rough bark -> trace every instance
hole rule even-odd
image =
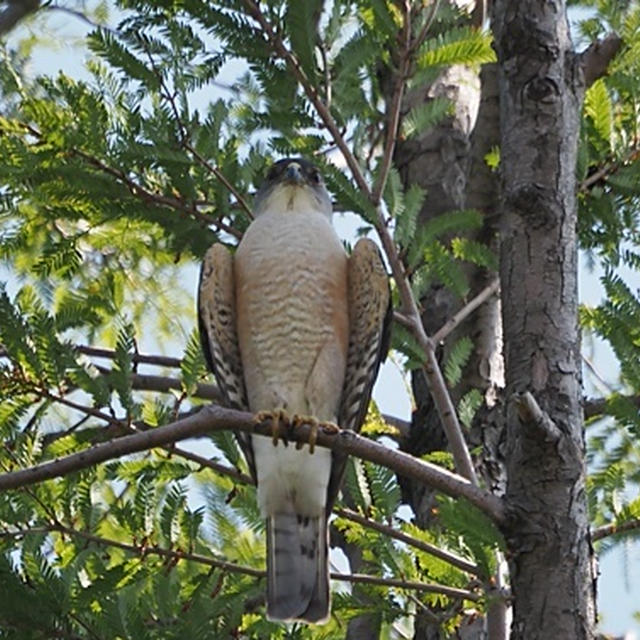
[[[571,45],[563,0],[501,0],[495,3],[493,23],[500,68],[501,130],[501,169],[503,182],[501,276],[507,393],[507,502],[510,518],[504,530],[508,547],[514,607],[511,638],[531,640],[554,638],[588,639],[594,637],[594,586],[585,495],[585,474],[580,385],[579,335],[577,326],[576,153],[579,118],[584,79]]]

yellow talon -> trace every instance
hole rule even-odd
[[[314,418],[310,416],[295,414],[292,419],[291,423],[291,427],[294,429],[302,425],[313,422]],[[296,441],[296,449],[299,450],[304,446],[304,442],[300,441]]]
[[[332,422],[321,422],[320,425],[325,433],[330,434],[335,434],[340,432],[340,427],[336,424]]]
[[[287,413],[281,409],[274,410],[266,410],[260,411],[255,415],[254,420],[256,424],[259,424],[267,421],[271,421],[272,431],[272,437],[273,445],[277,447],[279,436],[279,428],[281,421],[288,425],[289,421]]]
[[[322,427],[325,432],[328,426],[338,430],[338,427],[331,422],[321,422],[313,416],[305,416],[295,415],[291,422],[291,427],[298,427],[303,424],[307,424],[311,427],[311,431],[309,433],[309,453],[313,453],[316,447],[316,443],[318,439],[318,428]],[[305,443],[299,441],[296,445],[296,449],[302,449]]]

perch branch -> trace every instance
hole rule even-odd
[[[0,490],[16,488],[64,475],[103,462],[189,438],[202,436],[211,431],[228,429],[270,436],[275,426],[268,423],[256,424],[252,414],[223,408],[216,405],[209,405],[192,415],[164,426],[122,437],[52,461],[0,475]],[[321,429],[317,435],[317,444],[386,466],[401,475],[409,476],[451,496],[465,498],[498,523],[502,523],[505,517],[504,508],[501,500],[462,477],[397,450],[390,449],[376,442],[346,430],[328,433]],[[278,425],[277,432],[280,438],[303,443],[308,442],[313,430],[309,425],[301,425],[292,430],[285,425]]]

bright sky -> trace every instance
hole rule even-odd
[[[628,633],[626,640],[640,640],[640,621],[633,619],[632,612],[640,610],[640,544],[636,542],[621,546],[600,558],[600,577],[598,587],[599,614],[602,621],[601,631],[619,636]],[[39,47],[35,50],[29,72],[34,75],[45,74],[54,75],[62,68],[66,74],[76,78],[87,78],[84,63],[88,55],[85,49],[77,46],[81,37],[91,29],[87,24],[65,13],[51,13],[46,26],[52,33],[55,46]],[[388,360],[383,367],[379,380],[374,390],[374,397],[383,412],[407,419],[410,414],[410,401],[406,392],[406,386],[396,365]],[[580,296],[582,301],[591,304],[597,304],[603,295],[598,273],[590,273],[586,267],[586,261],[582,258],[580,270]],[[592,354],[603,377],[615,382],[617,375],[614,358],[609,347],[596,340]],[[335,225],[341,238],[352,241],[357,223],[355,216],[336,215]],[[29,33],[26,27],[20,27],[11,34],[9,44],[15,43]],[[637,274],[627,273],[625,278],[632,288],[640,289],[640,279]],[[594,395],[598,391],[590,384],[590,377],[585,371],[585,384],[587,395]],[[186,269],[185,274],[195,291],[196,269]],[[224,70],[228,77],[220,80],[229,81],[239,72],[238,68],[228,67]],[[40,19],[33,27],[34,34],[40,35],[43,31],[43,23]],[[176,346],[176,355],[180,355],[183,344]],[[215,90],[211,89],[210,99],[215,99]],[[153,346],[148,344],[149,351],[153,351]],[[0,271],[0,278],[6,275]]]

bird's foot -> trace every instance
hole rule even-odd
[[[259,411],[254,417],[255,424],[260,424],[267,421],[271,421],[272,431],[272,437],[273,445],[277,447],[279,435],[279,427],[281,423],[287,425],[291,424],[288,414],[283,409],[278,409],[274,410],[267,410]]]
[[[294,429],[304,424],[309,424],[311,429],[308,440],[309,448],[309,453],[313,454],[317,437],[317,432],[320,422],[313,416],[299,415],[297,414],[292,417],[291,426]],[[296,449],[301,449],[305,443],[299,440],[296,444]]]
[[[294,428],[306,424],[310,425],[310,432],[308,441],[310,454],[314,453],[319,428],[325,433],[337,433],[341,430],[335,423],[327,421],[320,421],[316,418],[312,416],[298,415],[293,415],[291,422],[291,427]],[[304,443],[299,441],[296,445],[297,450],[303,447]]]

